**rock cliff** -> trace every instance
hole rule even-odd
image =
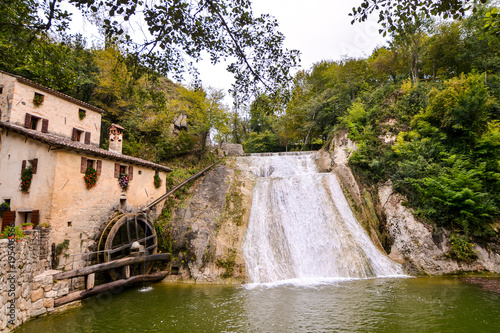
[[[242,172],[233,157],[227,159],[225,164],[218,166],[195,184],[191,189],[192,195],[183,206],[175,210],[169,228],[172,241],[173,259],[169,266],[174,274],[167,277],[166,281],[187,281],[213,283],[240,283],[245,281],[245,269],[242,251],[242,243],[250,212],[253,184],[252,178]]]
[[[448,256],[450,248],[450,231],[445,229],[433,230],[432,226],[421,222],[412,214],[411,210],[402,204],[406,201],[401,195],[394,193],[390,182],[380,184],[374,189],[365,189],[355,178],[347,164],[350,155],[357,147],[347,136],[347,132],[341,132],[335,137],[330,146],[319,152],[317,164],[319,168],[325,172],[334,172],[342,184],[351,207],[356,216],[362,223],[374,242],[384,248],[391,259],[402,264],[406,273],[410,275],[433,275],[456,274],[467,272],[485,272],[500,273],[500,245],[493,243],[475,245],[478,259],[470,263],[456,261]]]

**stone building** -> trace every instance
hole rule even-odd
[[[2,227],[13,222],[17,225],[30,222],[36,225],[47,223],[52,227],[51,242],[57,244],[69,239],[68,255],[95,250],[95,242],[107,221],[118,212],[136,212],[165,193],[165,179],[170,167],[122,154],[123,128],[113,124],[110,128],[110,150],[99,149],[103,110],[43,86],[25,78],[0,71],[0,203],[8,202],[12,210],[3,214]],[[33,176],[27,193],[21,192],[20,181],[22,170],[31,168]],[[89,166],[97,172],[98,178],[96,186],[88,189],[83,177]],[[117,181],[126,174],[129,179],[128,189],[124,190]],[[156,174],[162,180],[160,188],[153,183]],[[161,210],[160,204],[152,214],[154,219]]]

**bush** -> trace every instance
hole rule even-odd
[[[469,238],[463,235],[451,234],[450,239],[450,246],[451,244],[449,255],[453,258],[459,261],[470,262],[477,259],[477,254],[474,248],[475,244],[470,243]]]
[[[267,129],[266,131],[259,133],[252,132],[248,140],[243,143],[244,152],[249,153],[274,152],[279,150],[279,139],[277,135]]]

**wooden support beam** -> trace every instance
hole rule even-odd
[[[124,266],[123,269],[123,274],[124,278],[128,279],[129,277],[130,279],[130,266],[128,265],[126,266]]]
[[[124,279],[120,280],[97,286],[90,290],[86,290],[74,292],[65,296],[55,299],[54,306],[56,307],[75,301],[80,300],[85,298],[103,293],[107,291],[110,291],[116,288],[132,286],[132,285],[147,282],[153,282],[158,281],[163,279],[167,276],[168,272],[162,272],[149,275],[141,275],[132,277],[128,279]]]
[[[134,257],[129,257],[103,263],[82,268],[65,272],[58,273],[53,275],[53,278],[58,280],[71,278],[88,275],[96,272],[100,272],[133,264],[146,262],[153,261],[166,261],[170,260],[170,253],[162,253],[153,255]]]
[[[95,282],[95,273],[93,273],[86,276],[86,289],[90,290],[90,289],[94,288]]]

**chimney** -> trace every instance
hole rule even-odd
[[[122,154],[122,146],[123,134],[124,128],[120,126],[115,124],[111,124],[109,128],[109,151],[115,152],[121,154]]]

